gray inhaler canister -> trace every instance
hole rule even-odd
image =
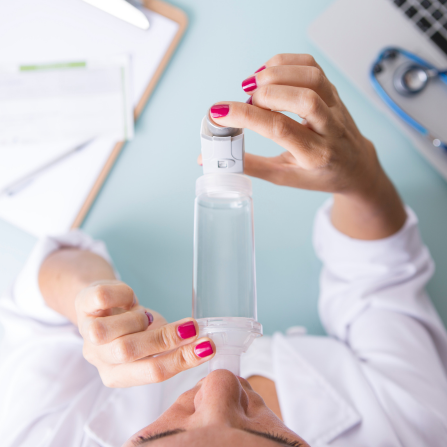
[[[251,180],[243,174],[244,166],[244,129],[218,127],[206,116],[202,121],[201,130],[201,146],[204,175],[197,179],[196,188],[194,231],[193,311],[193,316],[198,322],[201,336],[207,336],[213,340],[217,348],[216,355],[209,361],[209,371],[226,368],[238,376],[240,373],[240,355],[248,349],[254,339],[262,335],[262,326],[257,320],[256,279],[252,189]]]

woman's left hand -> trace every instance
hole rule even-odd
[[[75,302],[79,331],[84,339],[83,354],[87,361],[96,366],[104,384],[109,387],[127,387],[159,382],[166,380],[180,372],[199,365],[212,358],[216,349],[214,343],[208,338],[198,339],[199,328],[197,322],[190,317],[170,324],[159,314],[140,305],[133,291],[128,285],[116,280],[109,280],[95,283],[78,293]]]

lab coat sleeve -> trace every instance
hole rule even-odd
[[[372,241],[363,241],[350,238],[336,230],[331,223],[330,214],[333,202],[329,201],[321,208],[316,217],[314,233],[314,243],[317,253],[323,264],[320,282],[319,310],[321,319],[328,334],[347,344],[360,361],[363,369],[383,406],[394,421],[400,421],[402,426],[413,424],[423,427],[442,427],[443,433],[447,435],[447,333],[424,288],[434,272],[434,264],[427,248],[422,242],[419,234],[417,217],[411,209],[407,207],[407,220],[402,229],[388,238]]]
[[[83,392],[87,397],[83,410],[88,413],[93,397],[92,381],[100,382],[96,369],[84,360],[82,353],[83,343],[77,328],[65,318],[47,306],[40,292],[38,284],[38,273],[43,260],[52,252],[62,247],[75,247],[94,252],[110,262],[110,257],[103,243],[92,239],[77,229],[60,237],[47,237],[37,243],[23,269],[10,289],[0,300],[0,320],[3,330],[0,348],[0,437],[2,446],[36,445],[36,439],[42,446],[47,445],[44,440],[52,436],[52,431],[57,425],[70,405],[82,398]]]

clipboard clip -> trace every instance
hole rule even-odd
[[[142,0],[83,0],[84,2],[93,6],[111,15],[129,23],[143,30],[149,29],[150,25],[149,21],[146,15],[143,11],[144,6]]]

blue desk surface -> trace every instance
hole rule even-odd
[[[229,0],[222,2],[203,0],[177,0],[170,2],[187,11],[191,25],[136,126],[136,136],[124,149],[83,225],[84,230],[106,242],[123,280],[132,286],[143,303],[159,311],[171,321],[191,315],[193,209],[195,181],[202,171],[195,163],[200,150],[199,131],[200,122],[211,103],[222,100],[247,100],[240,83],[273,55],[282,52],[313,54],[336,86],[363,133],[375,143],[382,162],[404,199],[418,213],[423,237],[436,261],[437,271],[427,288],[438,310],[447,323],[447,236],[447,185],[416,151],[410,142],[342,76],[308,39],[306,30],[311,22],[330,4],[331,0],[306,1],[280,0]],[[313,220],[316,210],[328,195],[275,186],[254,178],[254,190],[258,300],[258,315],[267,334],[294,325],[305,325],[312,334],[324,333],[317,314],[318,280],[320,265],[313,251],[311,240]],[[4,289],[20,269],[35,242],[34,238],[0,220],[0,289]],[[280,147],[248,131],[246,137],[246,150],[263,156],[281,153]]]

